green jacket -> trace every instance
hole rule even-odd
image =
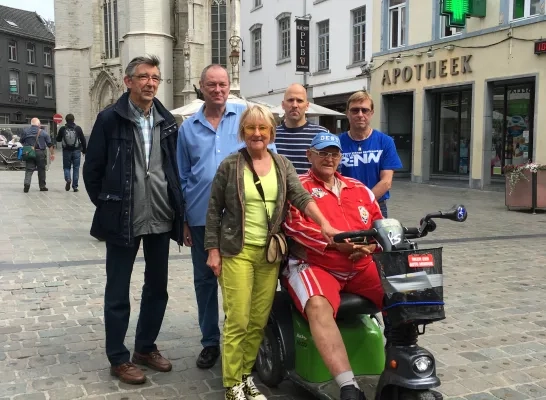
[[[242,251],[244,239],[245,205],[244,170],[246,162],[242,154],[238,152],[229,156],[221,163],[213,180],[207,214],[204,246],[206,250],[218,248],[222,256],[235,256]],[[275,164],[277,176],[278,194],[275,210],[271,216],[273,233],[279,233],[288,209],[287,200],[298,209],[303,212],[309,202],[313,201],[311,195],[304,189],[292,164],[286,157],[270,152]]]

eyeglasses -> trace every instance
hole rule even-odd
[[[155,75],[151,76],[146,74],[140,74],[138,75],[132,75],[136,78],[142,83],[147,83],[150,79],[155,83],[159,83],[163,81],[159,76]]]
[[[371,109],[365,108],[354,107],[349,109],[349,112],[354,115],[358,115],[360,111],[364,115],[369,115],[372,111]]]
[[[256,131],[257,128],[259,132],[261,134],[267,134],[270,129],[270,127],[263,125],[245,125],[243,128],[244,132],[247,134],[254,134]]]
[[[341,158],[342,155],[341,152],[333,152],[319,151],[312,149],[310,150],[321,158],[333,157],[331,158],[333,159],[337,159]]]

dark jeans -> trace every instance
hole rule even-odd
[[[26,167],[24,183],[25,186],[30,186],[33,173],[36,168],[38,172],[39,188],[46,188],[46,178],[47,156],[47,150],[40,150],[36,149],[36,159],[26,161]]]
[[[79,174],[80,165],[81,161],[81,150],[63,150],[63,162],[64,178],[66,182],[72,182],[72,186],[74,189],[78,188]],[[71,167],[73,168],[73,175],[72,180],[70,176]]]
[[[134,247],[122,247],[106,242],[106,269],[107,279],[105,293],[104,315],[106,338],[106,353],[111,365],[118,365],[129,361],[130,355],[124,343],[130,316],[130,307],[129,296],[131,276],[136,255],[142,238],[145,262],[144,284],[142,290],[140,312],[136,330],[135,343],[135,351],[141,353],[148,353],[157,349],[155,343],[163,321],[168,299],[167,287],[168,279],[168,266],[170,233],[147,235],[135,238]]]
[[[387,210],[386,201],[381,201],[383,202],[379,202],[379,206],[381,211],[384,218],[388,218]]]
[[[201,343],[203,347],[212,346],[218,346],[220,341],[218,296],[218,281],[212,270],[206,264],[207,257],[208,255],[204,248],[204,242],[205,226],[190,227],[193,244],[191,248],[194,276],[194,286],[197,300],[199,324],[202,335]]]

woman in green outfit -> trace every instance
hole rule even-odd
[[[229,156],[221,163],[213,181],[207,216],[205,236],[205,249],[209,251],[207,263],[218,277],[222,292],[224,311],[226,315],[223,332],[224,337],[222,357],[223,383],[226,388],[225,400],[266,400],[265,396],[258,391],[250,375],[263,335],[263,329],[267,322],[276,289],[280,262],[268,263],[266,259],[266,245],[269,234],[279,233],[286,214],[288,201],[320,225],[324,236],[329,239],[338,232],[325,219],[310,195],[302,186],[294,167],[286,157],[268,151],[267,146],[275,140],[275,121],[271,112],[262,105],[250,106],[242,115],[238,133],[240,139],[246,143],[246,149]],[[256,173],[264,195],[263,199],[254,181],[252,167]]]

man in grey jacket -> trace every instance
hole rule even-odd
[[[49,135],[45,130],[41,128],[41,121],[37,118],[32,118],[31,123],[31,127],[24,130],[20,141],[23,146],[34,146],[36,155],[35,159],[30,159],[26,161],[26,169],[24,183],[24,191],[25,193],[29,192],[32,176],[36,168],[38,171],[38,178],[40,191],[48,191],[46,184],[47,150],[48,146],[51,154],[50,158],[52,162],[55,158],[54,151],[54,146]]]

